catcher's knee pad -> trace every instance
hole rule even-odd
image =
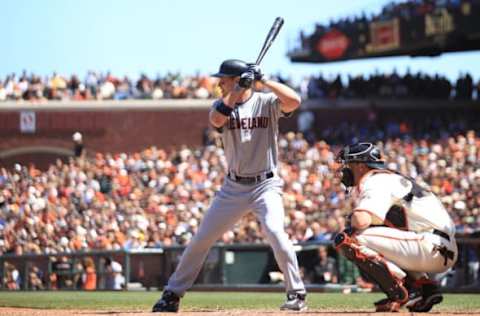
[[[336,250],[338,251],[348,259],[351,261],[354,261],[356,257],[356,247],[359,247],[358,246],[354,241],[347,233],[343,232],[341,232],[335,236],[334,243]]]
[[[355,239],[344,233],[340,233],[335,238],[335,248],[348,259],[356,264],[359,269],[366,275],[368,280],[374,281],[387,296],[390,300],[402,303],[405,303],[408,299],[408,292],[404,286],[402,280],[406,275],[402,270],[391,263],[386,261],[377,253],[369,249],[361,249],[366,247],[363,247],[358,244]],[[395,273],[391,273],[393,269]]]

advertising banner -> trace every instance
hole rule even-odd
[[[371,41],[366,47],[367,52],[375,53],[376,52],[382,52],[399,48],[400,46],[400,32],[399,23],[398,19],[393,19],[388,21],[374,22],[370,23],[370,37]]]
[[[350,44],[349,38],[343,33],[335,29],[332,29],[319,39],[317,46],[317,50],[325,59],[329,60],[333,60],[338,59],[344,56]]]

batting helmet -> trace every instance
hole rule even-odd
[[[247,63],[241,60],[235,59],[230,59],[226,60],[221,64],[218,72],[212,75],[214,77],[231,77],[240,76],[240,75],[248,70],[248,66]]]
[[[352,145],[346,146],[341,150],[337,156],[337,161],[344,163],[364,163],[371,168],[380,169],[385,168],[385,162],[382,160],[380,150],[376,146],[371,143],[357,143]]]

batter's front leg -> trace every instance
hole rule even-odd
[[[175,271],[169,279],[166,289],[174,292],[179,296],[183,296],[186,290],[190,288],[197,277],[202,267],[206,257],[211,247],[219,238],[222,235],[237,222],[246,211],[246,205],[242,205],[238,200],[233,203],[227,199],[217,196],[213,201],[211,206],[203,218],[197,233],[192,239],[186,248]]]
[[[254,203],[254,209],[262,225],[262,227],[271,246],[278,265],[284,275],[286,288],[287,293],[305,293],[305,287],[301,278],[296,255],[292,244],[284,230],[284,210],[282,198],[279,192],[275,190],[269,190],[261,195]]]

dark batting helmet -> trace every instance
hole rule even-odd
[[[248,66],[247,63],[241,60],[235,59],[230,59],[226,60],[221,64],[218,72],[212,75],[214,77],[231,77],[240,76],[240,75],[248,70]]]
[[[380,169],[385,168],[385,163],[382,159],[380,151],[376,146],[371,143],[367,143],[357,143],[352,145],[346,146],[338,153],[337,157],[337,161],[344,163],[364,163],[371,168]]]

